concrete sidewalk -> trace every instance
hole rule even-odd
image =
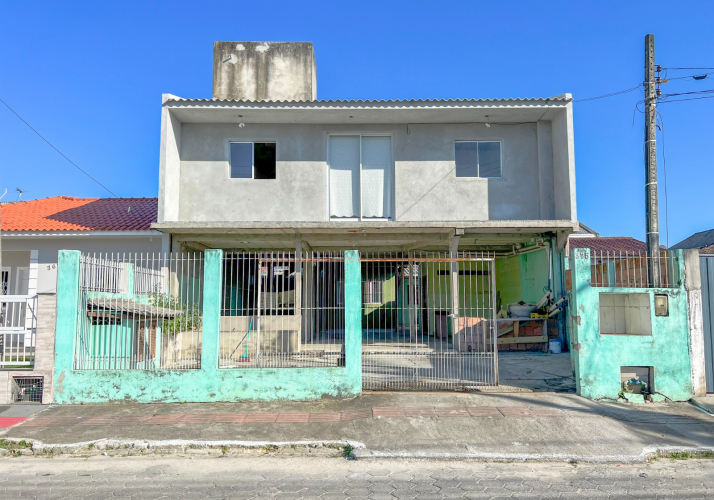
[[[179,404],[68,405],[50,408],[7,430],[4,437],[39,441],[46,446],[86,443],[107,439],[128,443],[144,443],[149,446],[181,445],[204,446],[254,446],[303,444],[350,444],[356,458],[383,457],[442,458],[510,460],[571,460],[587,462],[640,462],[649,454],[668,449],[714,449],[714,418],[686,403],[667,403],[640,405],[595,402],[566,394],[367,393],[355,399],[308,402]]]

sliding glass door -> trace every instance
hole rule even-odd
[[[393,202],[393,181],[392,136],[376,135],[330,135],[329,140],[329,182],[330,218],[334,220],[383,220],[392,218]]]

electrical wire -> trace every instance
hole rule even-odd
[[[104,189],[115,197],[118,198],[116,194],[109,189],[70,159],[34,128],[3,100],[0,97],[0,102],[3,104],[29,128],[38,136],[50,146],[58,153],[81,172],[92,180]]]
[[[627,93],[634,91],[641,88],[645,84],[638,84],[637,86],[627,89],[620,91],[607,94],[600,96],[593,97],[582,99],[575,100],[572,102],[584,102],[597,100]]]
[[[666,70],[714,70],[714,67],[696,67],[680,68],[668,67],[666,68],[664,67],[661,69]]]
[[[703,73],[691,75],[685,75],[687,76],[669,78],[665,76],[665,78],[660,79],[660,83],[665,83],[669,81],[687,79],[702,76],[706,76],[714,74],[714,72],[709,72],[707,73]]]
[[[666,100],[659,103],[660,104],[666,104],[676,102],[691,101],[695,100],[710,99],[714,98],[714,94],[710,96],[699,97],[689,98],[680,99]]]

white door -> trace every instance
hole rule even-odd
[[[332,135],[330,139],[329,161],[330,169],[330,218],[338,220],[383,220],[392,218],[393,202],[393,181],[392,140],[390,136],[363,135]]]

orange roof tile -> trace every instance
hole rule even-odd
[[[79,198],[62,196],[5,204],[0,207],[0,221],[2,231],[137,231],[150,229],[150,225],[157,220],[158,202],[156,198]]]

